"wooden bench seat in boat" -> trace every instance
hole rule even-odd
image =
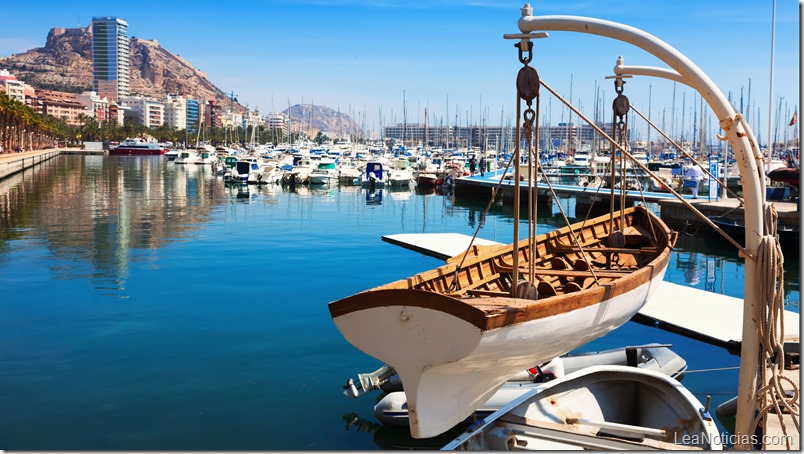
[[[557,269],[553,268],[537,267],[534,272],[538,276],[550,276],[573,277],[593,277],[592,270]],[[617,278],[625,276],[633,272],[633,270],[594,270],[594,276],[601,278]],[[500,274],[505,272],[510,273],[513,271],[513,267],[507,267],[503,265],[497,265],[497,270]],[[528,267],[519,267],[520,274],[525,274],[529,272]]]
[[[564,254],[576,252],[578,253],[582,252],[581,249],[587,253],[614,253],[639,255],[648,254],[657,254],[661,251],[654,247],[632,248],[618,248],[602,247],[586,246],[582,248],[577,246],[556,246],[552,248],[555,254]]]
[[[699,447],[672,443],[652,438],[643,438],[638,441],[609,436],[593,425],[566,424],[544,421],[539,421],[517,415],[508,414],[496,420],[505,425],[505,432],[513,436],[520,435],[529,436],[539,439],[567,439],[567,444],[595,449],[601,449],[594,439],[602,439],[607,441],[606,446],[611,449],[649,449],[672,450],[703,450]],[[618,425],[623,432],[629,429],[636,434],[655,431],[658,429],[627,425]]]

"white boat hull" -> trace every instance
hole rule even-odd
[[[443,433],[462,421],[484,403],[513,375],[537,363],[544,362],[568,352],[604,335],[628,321],[641,308],[663,279],[666,266],[655,272],[649,282],[612,298],[571,311],[484,331],[474,324],[445,312],[415,305],[406,305],[404,301],[389,301],[387,305],[352,312],[332,319],[342,333],[348,333],[347,340],[362,351],[390,365],[397,371],[404,386],[408,403],[411,435],[416,438],[427,438]],[[535,356],[533,346],[539,346]],[[416,291],[407,294],[413,298]]]
[[[524,370],[512,377],[472,414],[461,423],[466,424],[484,418],[521,395],[535,388],[544,388],[546,383],[553,380],[592,366],[626,366],[663,373],[679,381],[687,368],[686,361],[665,346],[656,343],[643,346],[615,349],[599,352],[589,352],[561,356],[541,365],[537,374],[533,372],[535,368]],[[397,374],[387,377],[380,375],[388,381],[379,383],[381,389],[388,391],[374,407],[374,417],[384,424],[393,427],[408,427],[408,405]],[[359,379],[362,393],[366,385],[371,384],[371,377],[378,378],[375,372]],[[355,389],[353,394],[346,394],[355,397],[361,393]],[[346,384],[354,386],[354,382],[350,381]],[[633,356],[629,360],[629,349]],[[378,372],[388,370],[380,368]]]
[[[676,380],[654,371],[637,369],[625,366],[593,366],[548,383],[522,394],[476,424],[441,449],[446,450],[542,450],[595,449],[611,450],[688,449],[723,449],[718,428],[709,414],[703,412],[703,404]]]

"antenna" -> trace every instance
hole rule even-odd
[[[235,94],[232,90],[232,92],[225,94],[230,98],[231,102],[231,109],[233,113],[234,111],[234,104],[237,94]]]

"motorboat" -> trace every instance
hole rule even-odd
[[[413,180],[413,176],[411,172],[407,167],[402,169],[395,169],[391,171],[388,177],[388,184],[391,186],[408,186]]]
[[[199,158],[198,152],[194,149],[185,149],[180,152],[178,157],[174,160],[175,164],[196,164]]]
[[[338,183],[339,171],[335,168],[336,164],[334,160],[329,158],[321,158],[318,162],[318,167],[310,171],[309,178],[309,183],[312,185],[317,185],[334,183]]]
[[[381,187],[385,185],[387,181],[387,175],[382,162],[376,161],[367,161],[365,171],[361,177],[361,183],[363,186],[376,187]]]

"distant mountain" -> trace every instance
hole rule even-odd
[[[358,134],[358,124],[347,115],[327,107],[309,104],[298,104],[285,109],[282,113],[290,117],[291,127],[294,131],[305,131],[310,138],[314,138],[318,132],[326,133],[332,138],[344,137]]]
[[[19,79],[37,88],[73,92],[89,91],[92,86],[92,38],[91,27],[79,28],[52,28],[48,34],[45,46],[22,53],[0,58],[0,68],[7,69]],[[130,43],[131,60],[130,93],[160,98],[167,93],[179,93],[205,102],[211,99],[228,106],[230,102],[224,92],[207,79],[207,75],[179,56],[161,47],[157,41],[131,38]],[[243,107],[236,103],[236,110],[243,111]]]

